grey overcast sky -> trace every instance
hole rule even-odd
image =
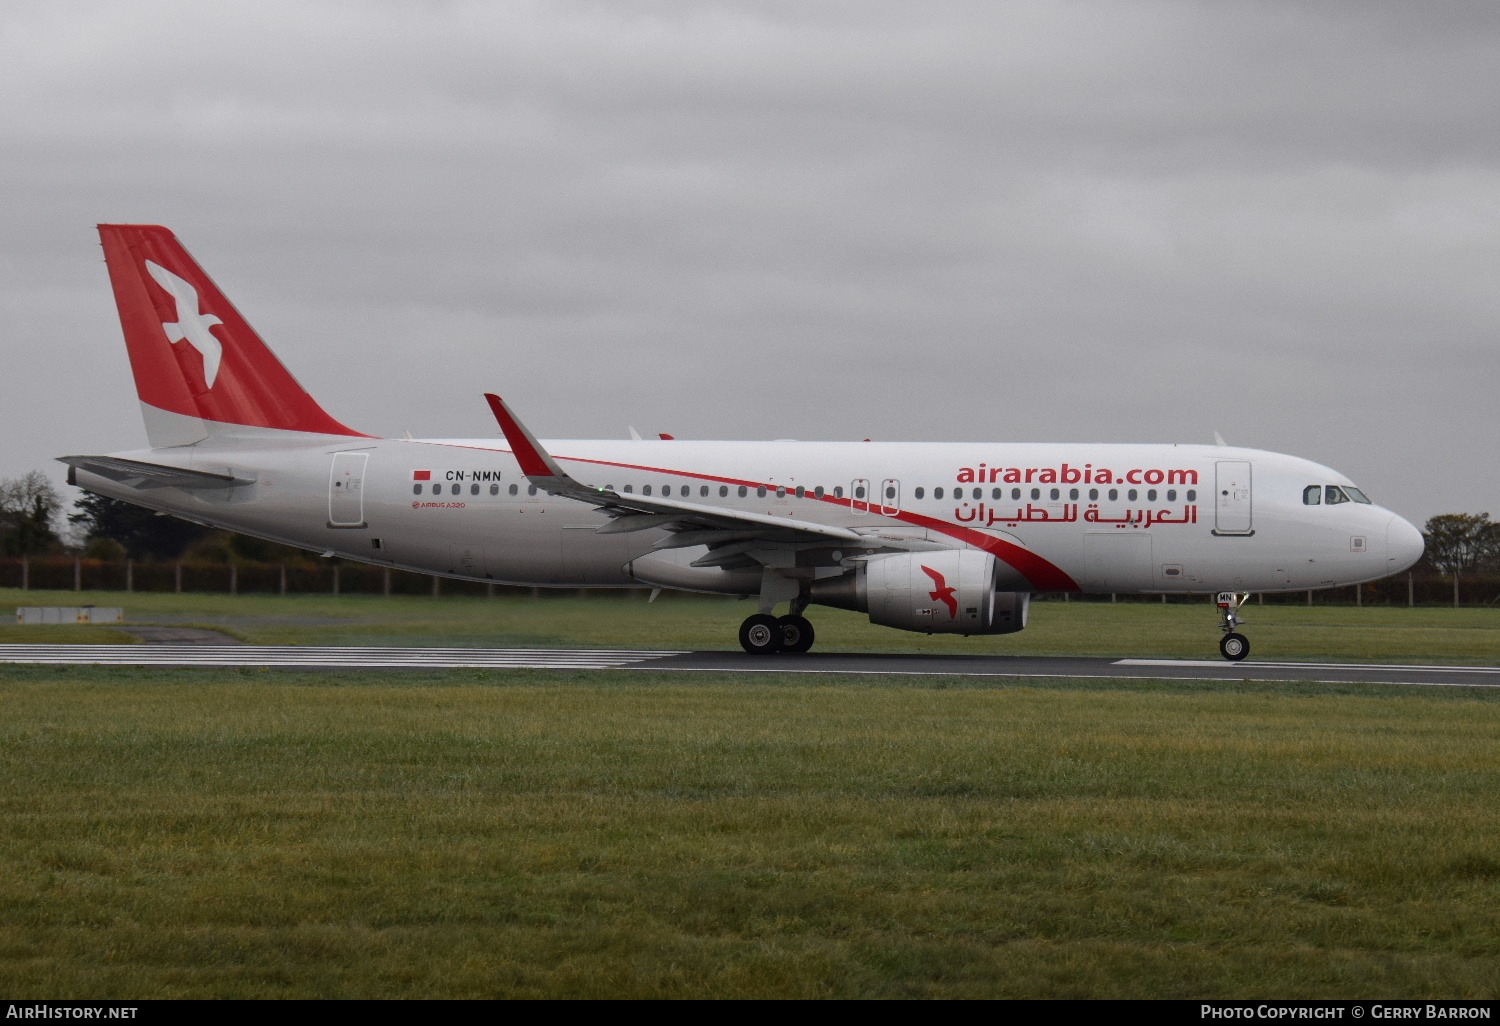
[[[481,391],[500,391],[542,437],[624,437],[628,425],[681,437],[1037,441],[1211,441],[1296,453],[1334,466],[1411,520],[1451,511],[1500,511],[1500,131],[1500,10],[1491,0],[1375,2],[1061,0],[953,2],[450,2],[15,0],[0,7],[0,397],[0,478],[55,465],[50,457],[144,446],[136,400],[93,224],[108,221],[168,224],[331,414],[369,433],[494,436]]]

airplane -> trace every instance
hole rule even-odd
[[[748,597],[759,603],[738,630],[748,653],[807,652],[816,634],[805,610],[816,604],[862,612],[875,624],[925,634],[1004,635],[1027,627],[1031,596],[1045,592],[1214,594],[1224,658],[1240,661],[1250,653],[1238,613],[1249,594],[1346,586],[1397,574],[1420,559],[1425,541],[1414,525],[1372,501],[1343,474],[1299,457],[1225,445],[1148,444],[699,441],[678,439],[538,440],[503,399],[485,392],[500,437],[472,439],[380,438],[354,430],[329,415],[301,386],[166,227],[107,223],[98,227],[150,445],[143,450],[61,457],[73,485],[191,521],[365,563],[472,581],[534,586],[666,589]]]

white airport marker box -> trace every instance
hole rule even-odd
[[[80,606],[82,607],[18,607],[16,611],[16,623],[21,624],[85,624],[118,623],[123,622],[123,607],[112,607]]]

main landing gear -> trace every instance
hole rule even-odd
[[[757,613],[746,618],[739,630],[740,642],[745,651],[754,654],[771,654],[777,652],[803,653],[811,649],[816,634],[811,622],[799,614],[790,614],[779,617],[768,614]]]
[[[767,569],[763,575],[759,612],[746,618],[740,627],[739,640],[746,652],[753,654],[772,654],[777,652],[802,653],[811,649],[815,635],[813,625],[801,614],[808,603],[805,584]],[[776,604],[782,601],[789,603],[789,614],[778,617],[771,614]]]
[[[1226,592],[1216,595],[1216,604],[1220,613],[1221,629],[1224,633],[1218,646],[1224,658],[1231,661],[1239,661],[1245,659],[1250,651],[1250,644],[1247,638],[1236,631],[1237,627],[1245,621],[1236,615],[1236,611],[1249,597],[1247,593],[1230,593]]]

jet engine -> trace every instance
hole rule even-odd
[[[1013,633],[1025,628],[1029,606],[1029,593],[995,591],[998,565],[994,555],[976,550],[944,550],[933,552],[896,554],[871,558],[852,572],[814,582],[810,594],[811,602],[867,613],[874,624],[922,633],[989,634]]]

